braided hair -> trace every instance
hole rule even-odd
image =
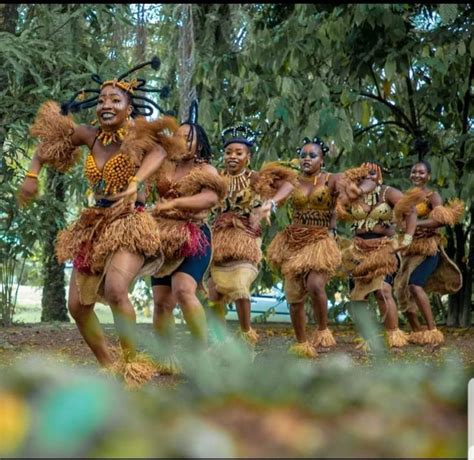
[[[322,151],[323,157],[329,151],[329,147],[317,136],[316,136],[312,139],[311,139],[307,137],[304,138],[303,141],[302,145],[295,150],[299,154],[304,146],[308,144],[314,144],[320,147],[321,151]]]
[[[161,66],[161,62],[159,58],[155,56],[151,60],[136,66],[112,80],[108,80],[104,81],[99,75],[95,74],[91,75],[92,80],[98,84],[100,88],[88,88],[79,90],[67,101],[61,104],[61,113],[65,115],[96,106],[102,88],[108,85],[112,85],[119,88],[128,96],[132,109],[131,116],[134,118],[138,116],[150,116],[153,112],[153,106],[161,113],[168,115],[174,115],[174,112],[167,112],[161,108],[161,106],[151,99],[139,93],[158,93],[163,100],[171,94],[168,85],[158,89],[146,87],[146,80],[142,78],[135,78],[127,80],[125,78],[149,64],[154,70],[158,70]],[[90,97],[86,98],[87,93],[94,94]]]
[[[211,160],[212,154],[210,143],[207,134],[202,126],[198,122],[198,104],[197,100],[193,100],[190,106],[188,117],[185,121],[182,122],[180,126],[187,125],[191,127],[188,138],[189,145],[193,145],[192,144],[196,135],[196,162],[208,162]]]

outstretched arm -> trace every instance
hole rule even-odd
[[[291,183],[286,181],[282,181],[277,191],[274,196],[270,199],[265,201],[260,209],[260,220],[265,219],[269,225],[271,223],[270,220],[271,211],[281,203],[284,203],[291,194],[294,189],[294,185]]]
[[[23,182],[19,189],[17,196],[18,201],[21,207],[30,201],[35,198],[38,192],[38,177],[45,163],[41,157],[41,147],[38,147],[35,152]],[[70,137],[71,144],[74,146],[86,145],[91,146],[96,133],[96,129],[92,127],[84,125],[74,125]]]

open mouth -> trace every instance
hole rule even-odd
[[[115,114],[111,112],[104,112],[102,113],[101,114],[101,119],[106,121],[109,120],[110,120],[115,117]]]

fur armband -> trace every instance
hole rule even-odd
[[[297,184],[298,173],[294,170],[288,167],[282,165],[277,162],[271,162],[262,167],[258,174],[258,178],[253,188],[263,199],[269,199],[275,195],[281,182],[290,182],[293,186]]]
[[[406,215],[410,213],[416,205],[424,201],[426,196],[423,190],[417,187],[413,187],[404,193],[403,197],[398,201],[394,207],[394,219],[397,225],[401,226],[402,221],[405,219]]]
[[[365,166],[360,166],[362,167],[353,168],[346,170],[338,179],[336,183],[336,189],[339,195],[339,199],[342,205],[352,202],[358,199],[361,193],[359,193],[358,186],[367,176],[369,173],[369,169]]]
[[[71,168],[78,160],[81,153],[79,148],[72,143],[72,138],[75,124],[70,116],[61,115],[59,105],[53,101],[47,101],[40,106],[34,122],[30,129],[31,135],[38,138],[40,142],[37,148],[37,153],[41,162],[46,164],[61,172],[65,172]]]
[[[179,183],[176,189],[180,196],[192,196],[202,191],[202,189],[209,189],[215,192],[218,196],[219,200],[223,200],[227,194],[227,181],[221,176],[216,173],[218,172],[211,172],[208,168],[210,167],[205,165],[200,167],[196,167],[186,176],[186,180]]]
[[[457,198],[450,201],[447,205],[435,207],[431,212],[428,217],[438,222],[443,225],[447,225],[451,226],[459,222],[464,212],[464,202]]]
[[[121,151],[129,157],[136,166],[140,166],[146,153],[155,148],[157,144],[161,145],[166,152],[168,157],[174,155],[176,150],[180,151],[183,147],[185,143],[182,139],[172,136],[178,127],[178,122],[172,117],[166,116],[153,121],[148,121],[143,117],[138,117],[135,122],[127,133],[121,147]]]

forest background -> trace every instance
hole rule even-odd
[[[0,375],[0,454],[21,456],[185,456],[295,456],[466,457],[466,388],[473,352],[469,336],[464,363],[449,354],[451,345],[456,349],[472,319],[472,267],[474,263],[474,164],[472,126],[473,38],[473,7],[469,4],[161,4],[0,4],[0,147],[0,321],[0,358],[0,365],[16,365]],[[147,72],[151,84],[170,86],[170,97],[158,101],[165,110],[175,110],[182,121],[193,98],[200,100],[200,121],[210,135],[216,167],[222,165],[220,131],[231,124],[246,122],[261,133],[251,166],[258,169],[265,161],[293,159],[304,137],[318,135],[331,145],[325,168],[333,173],[371,159],[383,164],[385,182],[405,190],[411,165],[422,157],[433,165],[433,184],[445,199],[460,197],[467,203],[464,222],[446,231],[447,249],[463,272],[464,288],[446,301],[435,297],[433,303],[438,320],[450,327],[448,353],[408,351],[421,359],[404,364],[381,352],[372,359],[360,358],[356,367],[346,355],[317,360],[316,365],[284,360],[285,341],[278,342],[272,329],[261,329],[264,351],[256,366],[236,347],[226,351],[233,365],[216,375],[200,359],[186,369],[186,381],[160,380],[164,391],[125,393],[122,388],[72,369],[88,359],[75,327],[57,323],[67,321],[65,267],[55,263],[53,246],[57,231],[71,221],[87,203],[87,187],[80,164],[67,176],[48,170],[40,176],[42,195],[26,209],[19,209],[14,198],[36,146],[27,131],[40,104],[49,99],[64,101],[80,88],[90,86],[92,72],[109,78],[157,54],[163,63],[158,74]],[[43,330],[13,326],[18,284],[41,286]],[[29,346],[44,351],[51,344],[64,346],[75,358],[73,366],[60,367],[57,356],[47,361],[27,360],[22,353]],[[266,241],[288,223],[288,215],[281,211],[265,232]],[[257,283],[261,289],[275,284],[276,276],[265,264]],[[328,288],[330,298],[346,289],[344,281],[334,280]],[[354,346],[339,330],[339,348],[354,351]],[[77,115],[78,122],[91,122],[95,117],[93,111]]]
[[[304,137],[318,135],[332,146],[325,167],[334,173],[372,158],[383,165],[386,183],[406,190],[410,166],[418,159],[428,159],[433,166],[433,184],[445,199],[460,197],[466,202],[465,221],[447,232],[447,251],[461,268],[465,286],[446,303],[433,299],[437,318],[450,326],[470,326],[472,313],[472,264],[474,260],[473,221],[474,167],[472,127],[472,90],[473,68],[472,7],[468,4],[387,4],[383,5],[269,4],[174,4],[88,5],[0,4],[0,32],[1,54],[0,143],[3,147],[0,169],[0,248],[1,320],[5,326],[13,320],[17,283],[42,285],[42,321],[67,320],[64,269],[52,256],[56,232],[77,215],[78,209],[88,203],[81,165],[66,176],[49,170],[41,179],[43,196],[26,212],[17,208],[14,195],[35,148],[28,129],[40,104],[48,99],[63,101],[78,89],[91,86],[90,74],[97,73],[108,78],[157,54],[163,63],[158,76],[148,73],[152,82],[171,87],[170,97],[158,102],[167,110],[175,110],[181,120],[185,118],[191,99],[199,99],[199,119],[210,135],[216,166],[222,165],[220,132],[227,126],[245,121],[261,133],[252,166],[257,168],[267,161],[293,158]],[[289,220],[282,211],[263,237],[267,243]],[[277,277],[265,264],[257,283],[261,287],[270,287]],[[336,279],[329,288],[330,299],[338,291],[344,292],[347,284]],[[79,115],[78,121],[91,122],[94,112]]]

